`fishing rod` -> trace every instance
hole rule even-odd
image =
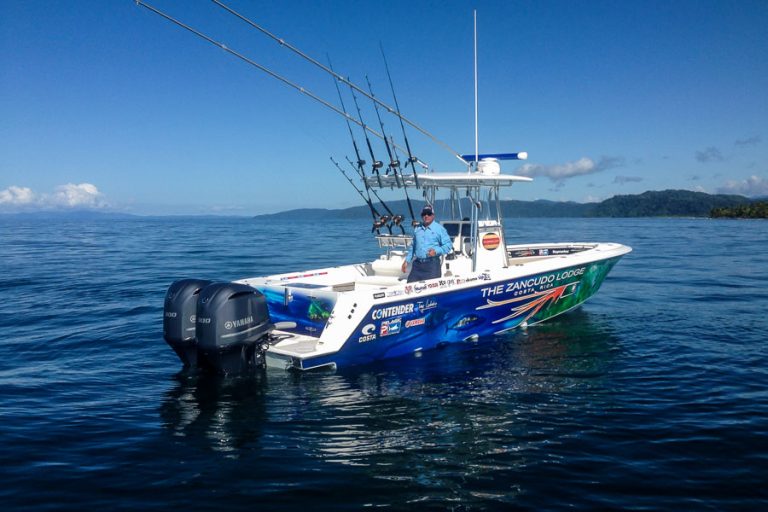
[[[389,167],[393,172],[397,186],[400,187],[401,185],[400,179],[398,175],[398,170],[400,166],[400,163],[396,156],[396,152],[393,156],[391,147],[384,130],[384,125],[379,112],[378,106],[375,102],[374,105],[375,111],[381,128],[382,134],[385,134],[385,144],[390,161]],[[404,177],[402,185],[404,190],[410,215],[413,223],[416,221],[412,205],[405,182]],[[372,97],[373,93],[370,81],[366,74],[366,80]]]
[[[466,165],[470,165],[468,161],[461,157],[459,153],[420,126],[404,116],[390,106],[368,94],[362,89],[350,81],[303,52],[283,39],[270,32],[253,21],[229,7],[219,0],[212,0],[212,2],[274,40],[282,47],[287,48],[311,63],[338,79],[365,96],[372,101],[398,117],[404,122],[420,132],[442,147],[447,150]],[[136,1],[140,4],[140,0]]]
[[[385,53],[384,52],[383,45],[380,41],[380,48],[384,62],[387,75],[394,101],[400,123],[401,128],[405,143],[408,156],[408,160],[406,164],[410,162],[412,169],[413,175],[416,188],[419,188],[419,183],[417,173],[415,167],[415,162],[419,160],[413,156],[406,133],[403,122],[400,115],[400,110],[389,68]]]
[[[141,0],[135,0],[137,6],[143,7],[167,20],[188,31],[215,46],[234,56],[294,89],[318,102],[348,120],[360,126],[363,130],[372,134],[380,139],[384,139],[384,136],[368,126],[356,120],[333,105],[310,91],[240,53],[217,41],[198,30],[178,20]],[[346,83],[350,83],[348,80],[340,79]]]
[[[404,191],[411,216],[411,224],[414,228],[421,223],[415,219],[414,212],[409,195],[405,177],[400,170],[400,163],[396,148],[394,145],[394,140],[391,136],[392,142],[393,151],[395,159],[390,165],[392,168],[397,182],[398,178],[399,171],[402,179],[402,187]]]
[[[394,171],[396,182],[398,178],[398,173],[400,172],[402,180],[403,185],[403,189],[406,197],[407,203],[411,217],[411,224],[414,228],[419,225],[419,221],[415,217],[414,212],[411,201],[409,195],[405,177],[400,170],[400,164],[396,149],[394,149],[394,140],[392,140],[395,159],[391,165],[393,166],[393,173]]]
[[[365,176],[364,166],[366,162],[362,158],[348,118],[349,116],[347,112],[338,82],[335,78],[333,80],[339,99],[342,110],[346,115],[346,123],[350,135],[357,160],[357,172],[363,182],[369,205],[371,204],[370,191],[370,187]],[[329,55],[327,56],[329,63],[329,68],[333,70]]]
[[[366,179],[364,168],[365,163],[360,154],[356,139],[351,128],[351,124],[347,121],[347,126],[353,145],[357,159],[357,166],[353,165],[351,161],[347,158],[350,165],[357,173],[363,182],[366,193],[364,196],[333,159],[332,160],[337,167],[341,171],[367,203],[374,217],[374,230],[378,231],[381,226],[386,225],[391,235],[391,225],[386,223],[392,218],[398,227],[403,216],[394,215],[389,208],[374,190],[374,194],[378,199],[381,204],[388,212],[390,216],[381,216],[375,209],[370,195],[371,189]],[[334,79],[334,82],[343,112],[348,115],[346,109],[342,95],[338,84],[338,80]],[[332,70],[332,65],[329,58],[329,66]]]
[[[376,231],[378,234],[380,228],[386,225],[386,223],[389,219],[389,217],[380,215],[374,206],[369,195],[367,198],[360,189],[355,185],[354,181],[350,178],[332,156],[330,159],[336,167],[344,176],[363,199],[369,207],[373,219],[372,232]],[[388,229],[391,235],[391,228],[387,225]]]
[[[354,182],[346,173],[340,166],[333,157],[329,157],[331,161],[350,183],[353,187],[369,206],[374,219],[375,220],[380,216],[379,212],[375,208],[371,202],[370,199],[366,198],[362,191],[357,187]]]
[[[381,130],[381,133],[385,136],[384,141],[390,162],[387,169],[386,174],[389,174],[390,170],[395,170],[399,163],[393,156],[389,141],[386,135],[383,124],[377,104],[374,102],[374,107]],[[374,96],[369,78],[366,74],[366,80],[371,96]],[[396,172],[394,172],[395,180],[399,189],[401,184]]]
[[[357,145],[357,141],[355,135],[352,131],[352,126],[347,120],[347,128],[349,131],[349,135],[352,139],[352,145],[355,149],[355,155],[357,158],[357,167],[355,168],[347,157],[347,160],[352,167],[356,169],[357,173],[365,187],[365,192],[368,197],[368,202],[372,205],[371,196],[371,188],[368,182],[365,178],[365,161],[360,155],[360,150]],[[339,81],[334,78],[333,83],[336,87],[336,92],[339,96],[339,102],[344,113],[348,115],[346,106],[344,104],[344,99],[341,94],[341,89],[339,86]],[[389,208],[374,190],[373,192],[381,204],[393,219],[399,216],[393,214]],[[328,56],[328,65],[332,70],[331,59]],[[373,156],[373,152],[371,152],[371,157],[376,163],[376,159]],[[377,174],[380,186],[381,184],[381,177]],[[390,227],[390,233],[392,232]],[[369,147],[370,150],[370,142]]]
[[[349,115],[346,110],[342,95],[338,84],[338,80],[334,78],[334,83],[339,99],[342,110],[346,116],[345,119],[348,129],[353,145],[357,159],[357,163],[359,170],[363,171],[362,170],[366,162],[361,157],[357,143],[352,130],[351,125],[349,121]],[[331,70],[333,69],[330,61],[330,57],[327,56],[329,63],[329,67]],[[364,179],[364,172],[363,177]]]
[[[389,215],[382,215],[379,220],[380,224],[383,225],[389,222],[387,226],[391,233],[391,225],[393,224],[401,229],[402,233],[405,234],[404,228],[401,225],[402,220],[404,220],[403,216],[399,214],[394,214],[387,204],[385,202],[373,188],[369,188],[369,191],[372,192],[381,205]],[[361,173],[348,157],[345,157],[351,168],[359,173]],[[360,177],[365,181],[365,176]]]
[[[383,163],[375,158],[371,143],[366,131],[364,131],[367,147],[372,160],[372,174],[376,174],[377,181],[380,188],[382,187],[382,183],[381,178],[379,173],[379,169],[383,166]],[[366,126],[363,120],[362,115],[357,98],[355,94],[354,89],[350,88],[351,93],[358,113],[359,123],[362,126]]]

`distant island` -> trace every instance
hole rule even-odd
[[[584,203],[544,200],[527,201],[513,200],[501,201],[502,215],[507,218],[569,218],[592,217],[690,217],[713,218],[768,218],[768,201],[765,197],[753,199],[738,195],[716,195],[686,190],[665,190],[661,191],[650,191],[634,195],[618,195],[597,203]],[[0,212],[0,218],[29,218],[39,220],[62,220],[80,221],[93,219],[102,220],[117,220],[139,218],[146,216],[99,209],[51,209],[36,211],[14,212]],[[361,219],[370,218],[370,210],[364,205],[341,209],[306,208],[289,210],[271,214],[264,214],[253,217],[262,220],[304,220]],[[386,202],[395,214],[407,215],[409,211],[405,200]],[[220,218],[220,215],[193,214],[189,215],[170,215],[178,218],[188,217],[197,219],[205,217]],[[423,201],[412,200],[413,210],[417,215],[423,205]],[[436,206],[442,211],[443,201],[438,201]],[[168,217],[169,215],[151,215],[149,217]],[[375,203],[376,208],[385,213],[379,204]]]
[[[545,200],[525,201],[511,200],[501,201],[502,217],[529,217],[533,218],[550,217],[720,217],[745,217],[747,211],[752,218],[760,211],[765,218],[765,204],[739,195],[715,195],[687,190],[666,190],[662,191],[649,191],[635,195],[618,195],[598,203],[561,202]],[[342,209],[299,209],[285,211],[273,214],[259,215],[254,218],[260,219],[276,218],[283,219],[341,219],[370,217],[370,211],[366,205]],[[405,200],[388,202],[388,206],[396,213],[407,213],[408,208]],[[421,209],[424,201],[411,201],[415,212]],[[441,207],[441,201],[438,201],[437,208]]]

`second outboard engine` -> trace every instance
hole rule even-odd
[[[212,281],[196,279],[183,279],[173,283],[167,291],[164,303],[163,332],[166,341],[176,353],[181,360],[185,367],[195,367],[197,363],[196,316],[197,301],[200,291],[209,285]]]
[[[256,367],[262,363],[264,352],[268,344],[268,336],[273,327],[270,320],[266,299],[258,290],[247,285],[227,282],[211,284],[202,290],[197,303],[196,322],[196,333],[198,344],[199,365],[203,367],[208,366],[221,373],[237,373]]]

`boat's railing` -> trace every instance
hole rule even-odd
[[[397,248],[407,249],[412,243],[412,236],[408,235],[400,235],[380,234],[376,236],[380,248],[392,249]]]

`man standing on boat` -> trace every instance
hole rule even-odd
[[[413,263],[407,282],[421,281],[441,277],[441,256],[448,254],[452,251],[452,242],[445,228],[435,220],[434,212],[432,206],[426,204],[421,212],[422,222],[414,231],[413,243],[409,247],[406,259],[402,265],[402,272],[406,271],[408,263]]]

